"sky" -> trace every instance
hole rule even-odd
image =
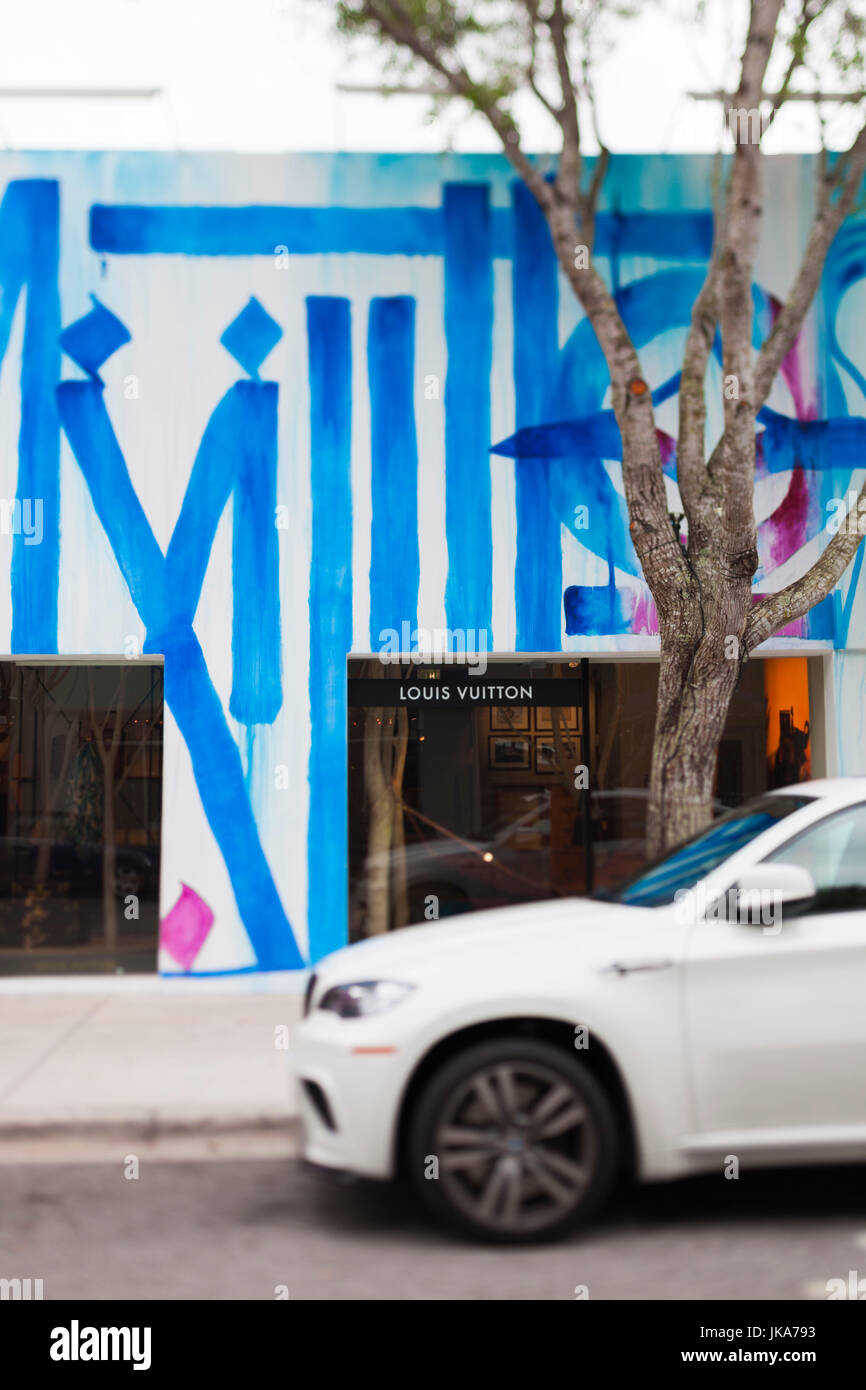
[[[456,103],[433,124],[424,98],[345,93],[340,83],[375,84],[378,74],[374,58],[334,35],[332,0],[0,0],[0,149],[154,149],[439,151],[497,149],[497,141],[480,117],[467,116]],[[709,0],[710,21],[696,22],[694,0],[646,0],[597,74],[598,104],[603,137],[613,152],[674,152],[711,151],[719,147],[721,120],[718,104],[692,101],[687,92],[731,87],[742,36],[743,0]],[[784,112],[764,142],[767,152],[810,150],[817,145],[811,108],[801,105]],[[89,87],[159,88],[158,96],[104,99],[7,95],[9,89]],[[555,148],[555,131],[548,116],[529,99],[517,109],[527,149]],[[845,139],[855,117],[850,110],[836,115],[830,143]]]

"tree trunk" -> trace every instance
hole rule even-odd
[[[61,768],[52,786],[50,771],[56,721],[45,714],[42,735],[42,815],[33,832],[39,844],[34,875],[34,884],[38,891],[42,890],[48,878],[51,848],[56,837],[55,815],[66,787],[66,780],[71,763],[73,750],[78,740],[78,724],[67,720]]]
[[[391,786],[384,773],[382,756],[385,712],[384,708],[368,708],[365,717],[364,756],[365,779],[369,809],[368,847],[366,869],[367,935],[383,934],[388,931],[390,910],[390,855],[393,831],[393,795]]]
[[[399,707],[395,714],[393,745],[394,752],[391,778],[393,823],[392,834],[393,927],[407,926],[410,919],[405,840],[403,797],[403,784],[408,748],[408,710],[404,707]]]
[[[111,738],[108,742],[105,737],[110,709],[101,725],[96,717],[94,685],[91,672],[88,672],[89,702],[93,739],[103,769],[103,835],[102,892],[104,935],[106,949],[115,952],[117,944],[118,928],[116,890],[116,859],[114,798],[129,773],[129,765],[118,781],[115,777],[116,760],[123,730],[123,695],[126,673],[121,669],[118,684],[112,704],[116,712]]]
[[[650,778],[647,829],[647,854],[651,859],[701,830],[711,821],[719,743],[724,729],[730,704],[739,679],[741,663],[737,656],[725,656],[724,640],[737,634],[728,632],[714,639],[704,636],[690,652],[688,644],[661,641],[658,698]]]
[[[113,780],[114,768],[113,764],[104,768],[104,837],[102,886],[104,937],[106,950],[112,954],[116,951],[118,934],[116,887],[116,855],[113,796],[114,790]]]

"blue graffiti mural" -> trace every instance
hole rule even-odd
[[[379,648],[381,631],[406,619],[416,625],[420,570],[417,491],[418,465],[414,396],[415,376],[415,301],[410,295],[387,298],[373,298],[370,303],[367,348],[371,425],[371,497],[370,638],[372,651]]]
[[[291,258],[361,257],[437,262],[438,311],[447,361],[442,404],[444,532],[441,600],[449,628],[490,630],[494,623],[494,490],[509,458],[514,476],[514,651],[558,651],[566,636],[614,637],[652,632],[652,611],[629,536],[627,511],[615,468],[622,454],[602,354],[585,320],[560,339],[561,284],[546,224],[526,188],[503,178],[494,191],[469,160],[466,179],[435,183],[417,205],[286,205],[95,201],[88,207],[89,253],[104,268],[171,259],[255,261],[283,249]],[[189,753],[196,786],[259,969],[297,968],[303,957],[262,844],[261,809],[251,798],[252,739],[285,713],[287,631],[281,600],[279,533],[275,525],[285,391],[260,373],[290,325],[279,307],[269,313],[247,287],[220,341],[244,375],[216,392],[165,552],[160,550],[124,458],[124,427],[114,425],[100,370],[138,331],[94,298],[90,312],[60,331],[60,188],[56,179],[10,181],[0,207],[0,365],[6,357],[16,311],[24,306],[17,495],[44,499],[44,543],[30,548],[14,537],[11,570],[12,652],[58,651],[61,427],[147,635],[145,649],[165,656],[165,694]],[[287,534],[282,559],[302,548],[308,565],[309,669],[304,678],[307,707],[291,715],[308,726],[307,955],[314,960],[346,939],[346,658],[364,627],[375,650],[381,630],[418,622],[423,576],[417,400],[425,366],[419,359],[417,293],[369,293],[358,273],[352,292],[301,293],[304,341],[292,360],[310,393],[292,408],[307,411],[310,455],[290,462],[309,475],[310,517]],[[851,402],[866,399],[866,379],[840,341],[837,322],[846,293],[866,277],[866,230],[851,222],[832,247],[819,302],[821,360],[800,344],[782,372],[794,406],[762,410],[758,438],[759,479],[783,478],[784,497],[761,523],[759,589],[780,565],[817,540],[830,498],[843,495],[863,455],[866,423]],[[595,236],[628,328],[654,371],[656,343],[686,326],[712,243],[712,215],[705,207],[641,210],[636,196],[630,211],[603,210]],[[225,708],[193,626],[221,517],[232,506],[231,690]],[[495,262],[510,263],[514,424],[510,435],[491,438],[497,298]],[[369,614],[358,620],[357,479],[353,479],[353,420],[359,388],[369,396]],[[807,616],[792,635],[847,641],[860,555],[850,585]],[[562,527],[604,577],[599,583],[565,583]],[[755,285],[755,342],[767,335],[779,307],[769,291]],[[675,399],[680,382],[668,365],[650,378],[656,405]],[[675,440],[659,430],[664,471],[676,480]],[[86,378],[61,382],[61,352]],[[246,769],[229,717],[247,737]],[[282,580],[284,597],[298,577],[290,565]]]
[[[262,970],[298,968],[303,962],[262,850],[240,760],[192,625],[217,524],[231,492],[236,500],[233,559],[234,620],[232,714],[246,724],[272,721],[280,705],[277,559],[274,525],[276,384],[240,381],[221,399],[205,431],[167,555],[163,558],[137,496],[105,406],[103,385],[97,370],[128,335],[123,325],[97,300],[90,314],[60,334],[63,350],[89,374],[89,381],[65,381],[57,387],[59,419],[90,490],[91,498],[148,635],[144,650],[165,656],[165,696],[186,743],[204,810],[226,864],[241,917]],[[263,309],[249,304],[221,340],[248,369],[256,370],[277,337],[262,324]]]
[[[39,546],[25,547],[23,534],[14,537],[11,580],[13,618],[11,652],[54,652],[57,647],[57,618],[60,532],[59,527],[59,429],[53,391],[60,374],[60,305],[58,283],[59,243],[59,188],[55,180],[15,180],[8,183],[0,208],[0,365],[5,357],[17,305],[26,290],[27,306],[22,353],[20,430],[18,448],[18,498],[41,498],[43,510],[43,540]]]
[[[311,744],[309,764],[310,823],[317,828],[308,840],[308,882],[316,887],[307,908],[312,959],[344,943],[347,915],[347,876],[334,872],[334,854],[339,864],[348,860],[345,802],[345,745],[347,717],[345,659],[352,646],[352,502],[350,477],[352,390],[351,307],[348,299],[310,296],[306,303],[309,352],[312,518],[309,691],[311,719]]]

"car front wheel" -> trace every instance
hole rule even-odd
[[[585,1221],[604,1201],[616,1176],[620,1147],[616,1119],[606,1095],[586,1065],[553,1044],[533,1038],[515,1037],[481,1042],[452,1058],[432,1077],[419,1098],[410,1124],[408,1156],[413,1184],[433,1213],[468,1234],[491,1241],[514,1243],[558,1237]]]

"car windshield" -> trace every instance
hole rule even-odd
[[[598,890],[593,896],[601,900],[648,907],[662,906],[673,902],[678,892],[689,889],[762,832],[809,803],[812,798],[798,795],[771,795],[752,801],[723,815],[710,826],[643,868],[619,885]]]

